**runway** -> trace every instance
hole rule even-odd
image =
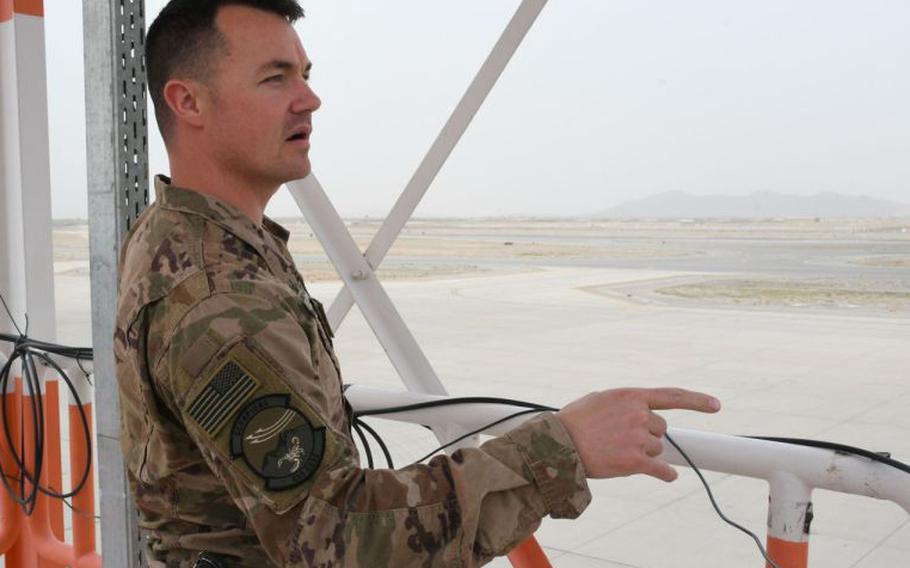
[[[453,395],[483,394],[521,398],[557,406],[593,390],[622,386],[678,386],[710,392],[724,401],[724,411],[712,417],[679,412],[664,413],[672,426],[724,433],[816,438],[890,452],[894,457],[910,462],[910,382],[907,377],[910,318],[747,311],[643,304],[586,292],[589,287],[682,276],[679,272],[614,269],[547,267],[523,274],[389,284],[387,289]],[[596,500],[578,521],[546,521],[538,535],[557,567],[624,566],[663,568],[757,566],[762,561],[750,540],[720,521],[694,475],[685,470],[673,485],[642,477],[591,482]],[[895,504],[817,491],[810,551],[811,566],[877,568],[902,565],[910,551],[910,517]],[[338,350],[346,381],[393,388],[401,384],[364,321],[354,312],[339,331]],[[767,502],[766,483],[711,473],[707,476],[725,513],[763,536]],[[432,441],[416,429],[379,423],[392,437],[399,462],[406,463],[432,447]],[[329,302],[337,285],[312,286],[314,294]]]
[[[910,293],[910,235],[898,224],[883,232],[867,225],[857,234],[845,222],[834,229],[788,225],[783,227],[615,225],[593,227],[575,221],[543,226],[529,222],[415,223],[382,268],[396,271],[385,287],[451,394],[506,396],[558,406],[590,391],[621,386],[678,386],[710,392],[722,400],[725,409],[713,417],[680,412],[663,413],[672,426],[723,433],[816,438],[890,452],[897,459],[910,463],[910,310],[900,304],[877,306],[877,294]],[[557,568],[725,568],[763,565],[753,542],[718,519],[695,476],[686,469],[672,485],[642,477],[590,482],[595,501],[578,521],[545,521],[537,535]],[[889,502],[816,491],[809,566],[829,568],[882,568],[906,565],[910,549],[910,515]],[[862,304],[829,302],[822,293],[804,305],[787,298],[738,304],[710,296],[695,299],[656,292],[667,286],[720,279],[833,283],[841,289],[869,291]],[[56,283],[59,341],[84,344],[90,335],[87,257],[72,234],[57,250]],[[401,381],[356,307],[338,330],[336,345],[345,381],[387,388],[401,388]],[[764,537],[767,506],[766,483],[709,472],[707,477],[725,514]],[[339,287],[304,227],[290,244],[304,276],[323,274],[308,285],[311,293],[328,305]],[[422,428],[373,420],[389,442],[398,465],[409,463],[434,447],[434,439]],[[363,243],[373,227],[355,228],[355,236]],[[508,567],[504,559],[491,566]]]

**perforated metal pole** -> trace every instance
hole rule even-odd
[[[129,494],[119,440],[119,402],[113,355],[113,338],[117,297],[117,261],[123,236],[148,203],[147,115],[146,107],[144,56],[145,13],[143,0],[83,0],[85,67],[88,183],[91,263],[92,317],[97,416],[97,445],[101,501],[102,554],[105,567],[131,567],[141,565],[136,513]]]

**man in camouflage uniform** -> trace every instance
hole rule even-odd
[[[331,567],[476,566],[505,553],[532,533],[545,515],[575,518],[591,500],[585,478],[646,473],[670,481],[676,473],[657,457],[666,425],[651,409],[680,407],[712,412],[719,406],[710,397],[677,389],[628,389],[591,394],[553,414],[545,414],[481,446],[397,470],[363,470],[350,433],[350,415],[322,306],[309,295],[286,247],[288,232],[262,214],[267,201],[283,182],[307,176],[311,116],[321,103],[307,84],[310,64],[291,23],[302,14],[294,0],[172,0],[149,29],[147,49],[150,90],[169,155],[173,180],[160,175],[155,182],[156,200],[130,232],[123,250],[115,350],[122,412],[122,445],[151,567]]]

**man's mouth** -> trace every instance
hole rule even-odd
[[[294,131],[286,140],[289,141],[296,141],[307,140],[309,139],[310,129],[306,127],[304,127]]]

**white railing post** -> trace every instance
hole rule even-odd
[[[808,568],[809,530],[812,519],[811,488],[801,479],[786,471],[780,471],[771,475],[769,480],[769,502],[767,526],[767,548],[769,556],[782,568]]]

